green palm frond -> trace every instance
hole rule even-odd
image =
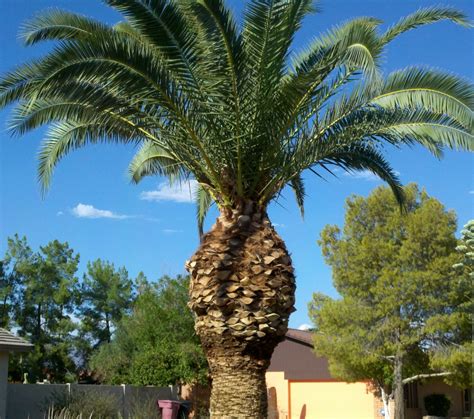
[[[55,87],[53,96],[50,91],[44,91],[42,96],[32,101],[24,100],[15,108],[10,124],[10,128],[13,133],[21,135],[49,122],[73,119],[83,119],[87,117],[90,121],[99,116],[103,117],[107,115],[111,118],[118,118],[122,121],[151,139],[155,138],[150,130],[147,130],[147,115],[145,111],[130,105],[125,98],[115,95],[109,90],[86,84],[65,83],[61,86]],[[79,88],[81,93],[81,100],[77,97],[76,92]],[[134,123],[137,117],[140,117],[140,122]],[[153,119],[153,128],[158,124]],[[149,117],[148,127],[151,123]]]
[[[382,140],[396,146],[420,144],[439,157],[444,147],[457,148],[471,151],[474,145],[472,131],[468,130],[451,117],[425,109],[396,108],[392,109],[372,106],[366,108],[357,108],[342,118],[338,118],[336,122],[331,122],[318,132],[313,133],[316,153],[325,147],[333,147],[366,139],[372,143],[376,143]],[[309,154],[308,150],[304,149],[304,153]]]
[[[283,67],[283,58],[287,53],[284,32],[285,34],[284,19],[289,3],[283,0],[252,0],[248,5],[245,12],[244,27],[242,34],[244,44],[249,62],[249,68],[253,75],[255,80],[265,84],[261,86],[255,86],[260,90],[264,90],[265,87],[272,89],[282,75]]]
[[[303,113],[307,114],[307,120],[316,114],[333,93],[327,91],[327,78],[337,69],[349,76],[359,70],[372,81],[377,78],[379,66],[378,62],[382,49],[376,32],[376,28],[380,21],[370,18],[359,18],[348,22],[341,26],[332,29],[315,41],[310,49],[299,56],[293,65],[295,69],[285,81],[282,89],[281,100],[283,101],[282,108],[291,110],[289,114],[283,115],[282,120],[287,122],[283,126],[282,130],[283,134],[294,124],[298,124],[296,117]],[[336,84],[336,89],[341,86],[344,83]]]
[[[242,93],[246,88],[245,76],[243,78],[245,61],[241,34],[239,34],[237,26],[232,14],[225,4],[223,0],[202,0],[192,5],[191,10],[197,18],[203,34],[199,39],[203,50],[209,51],[209,61],[214,69],[219,69],[221,74],[214,79],[219,82],[219,88],[222,92],[222,100],[226,103],[229,114],[233,114],[233,118],[226,120],[221,128],[222,133],[229,137],[234,135],[237,139],[237,161],[234,168],[237,173],[237,190],[239,194],[243,194],[242,171],[242,162],[240,152],[240,141],[242,133]],[[219,71],[214,70],[209,74],[214,74]]]
[[[241,35],[238,31],[237,25],[232,14],[225,4],[223,0],[201,0],[192,5],[191,11],[195,14],[199,22],[201,29],[204,33],[198,40],[203,43],[203,47],[213,52],[212,58],[216,58],[221,61],[212,60],[214,69],[218,64],[222,65],[221,69],[228,79],[226,86],[229,90],[225,93],[232,98],[235,115],[238,119],[235,123],[239,124],[239,119],[240,97],[239,92],[241,88],[243,69],[243,49]]]
[[[305,192],[305,188],[303,179],[301,175],[298,175],[291,179],[289,183],[295,195],[295,199],[300,211],[302,217],[304,218],[304,206]]]
[[[243,94],[251,100],[245,100],[244,113],[251,122],[250,129],[250,136],[262,136],[262,139],[269,136],[265,134],[268,129],[267,120],[273,119],[272,115],[268,115],[268,110],[277,111],[271,105],[278,93],[278,88],[287,71],[287,59],[291,42],[295,33],[300,26],[303,18],[312,8],[311,2],[307,0],[252,0],[246,9],[242,37],[245,52],[246,64],[246,76],[249,82]],[[265,148],[271,144],[264,144]]]
[[[337,64],[359,69],[370,74],[374,73],[379,65],[378,60],[382,51],[382,47],[376,30],[381,21],[370,17],[361,17],[332,28],[317,38],[306,52],[297,57],[293,65],[296,73],[307,72],[314,67],[321,59],[322,52],[335,48],[337,52]]]
[[[39,80],[38,76],[39,74],[41,61],[32,61],[16,68],[3,76],[0,80],[0,107],[4,107],[23,98],[28,91],[32,91],[34,87],[39,85]]]
[[[166,0],[147,1],[133,0],[105,0],[106,3],[115,9],[124,16],[129,24],[158,49],[166,61],[175,69],[177,73],[184,77],[188,77],[188,81],[194,78],[194,64],[197,58],[195,55],[196,50],[192,47],[195,38],[190,25],[186,24],[183,14],[176,2],[170,2]]]
[[[20,36],[24,41],[26,45],[32,45],[41,41],[60,40],[66,40],[90,38],[98,31],[102,32],[109,30],[109,27],[102,23],[80,15],[57,9],[53,9],[39,15],[23,24],[20,31]]]
[[[147,175],[159,175],[174,179],[194,179],[200,184],[196,197],[200,230],[209,207],[214,201],[219,208],[243,209],[249,201],[258,203],[263,209],[288,186],[293,189],[298,206],[304,211],[305,171],[321,176],[318,169],[369,170],[389,183],[400,202],[404,199],[398,177],[383,156],[383,144],[400,146],[420,144],[439,158],[445,147],[473,151],[474,110],[474,89],[471,82],[438,70],[410,67],[384,76],[380,64],[386,44],[399,35],[418,26],[446,19],[468,27],[466,15],[454,9],[439,7],[418,10],[380,34],[380,21],[369,16],[353,19],[324,33],[300,54],[292,52],[292,42],[305,17],[314,10],[312,0],[249,0],[241,26],[224,0],[105,0],[106,4],[121,14],[123,21],[111,26],[80,15],[59,10],[51,10],[27,22],[21,30],[26,45],[47,41],[57,42],[53,50],[41,58],[18,67],[0,78],[0,108],[16,102],[10,125],[11,132],[20,135],[46,124],[51,128],[41,147],[39,157],[39,177],[44,189],[49,185],[54,167],[69,152],[92,143],[115,142],[139,144],[139,149],[128,168],[133,182],[138,182]]]
[[[196,211],[199,237],[202,238],[204,231],[204,222],[207,214],[210,208],[214,202],[214,200],[209,192],[207,188],[204,187],[199,183],[196,190]]]
[[[114,125],[108,125],[99,119],[95,119],[93,122],[69,120],[52,124],[46,136],[41,145],[38,157],[39,162],[38,167],[38,174],[43,193],[47,190],[50,184],[54,168],[63,157],[72,151],[83,147],[89,144],[101,142],[115,142],[128,143],[134,141],[133,133],[124,126]]]
[[[467,132],[462,127],[450,126],[434,122],[409,122],[397,124],[389,125],[374,132],[374,135],[381,137],[387,140],[397,139],[401,142],[415,141],[431,151],[440,158],[442,149],[446,147],[456,150],[461,150],[474,151],[474,135]]]
[[[411,68],[393,73],[380,85],[365,84],[358,87],[349,95],[341,96],[329,106],[319,121],[318,136],[333,132],[338,136],[342,128],[360,126],[358,121],[377,114],[390,117],[390,122],[394,124],[405,123],[419,123],[426,122],[432,127],[440,126],[440,131],[446,132],[443,126],[447,124],[454,128],[447,131],[453,133],[453,137],[448,140],[444,134],[438,140],[447,140],[443,145],[472,151],[473,114],[473,88],[471,84],[461,78],[436,71],[425,69]],[[429,148],[432,144],[436,149],[438,145],[435,134],[431,140],[425,136],[421,144]],[[373,119],[366,123],[374,124]]]
[[[158,175],[166,177],[172,182],[182,180],[190,174],[175,157],[164,147],[150,141],[146,141],[142,145],[131,161],[128,170],[131,180],[135,183],[139,183],[144,177],[149,176]]]
[[[449,20],[466,27],[471,26],[468,17],[462,12],[454,8],[438,6],[433,6],[435,7],[422,8],[415,12],[403,18],[398,22],[389,28],[381,37],[383,43],[387,43],[393,40],[394,38],[407,31],[418,27],[422,25],[430,24],[442,20]]]
[[[395,170],[390,165],[383,155],[372,146],[367,144],[353,144],[346,147],[342,147],[327,155],[328,156],[320,161],[326,164],[332,164],[348,172],[361,171],[368,170],[374,174],[389,185],[393,192],[395,197],[401,208],[404,206],[404,196],[403,187]]]
[[[421,105],[432,111],[449,115],[463,125],[466,129],[473,130],[474,126],[474,91],[471,83],[457,76],[432,69],[412,67],[389,74],[385,82],[378,93],[371,99],[372,103],[388,108],[415,108]]]

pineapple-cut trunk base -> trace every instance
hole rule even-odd
[[[189,306],[196,315],[195,329],[200,339],[208,360],[213,381],[211,404],[212,419],[267,419],[267,395],[265,381],[265,373],[276,345],[283,340],[287,329],[289,316],[294,309],[295,284],[291,259],[283,242],[272,226],[265,212],[246,211],[242,213],[236,211],[221,214],[211,231],[204,236],[200,247],[188,262],[187,267],[191,277]]]

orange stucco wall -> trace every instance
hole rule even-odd
[[[269,398],[269,419],[288,419],[288,380],[285,379],[284,372],[266,372],[266,379]],[[274,392],[275,397],[272,396]]]
[[[348,419],[373,419],[377,417],[375,412],[376,406],[373,394],[368,391],[365,383],[347,383],[334,381],[330,382],[292,381],[286,380],[283,372],[267,372],[266,379],[269,392],[269,419]],[[277,396],[273,399],[272,392]]]
[[[291,419],[346,419],[350,417],[352,419],[374,419],[374,395],[368,391],[365,383],[323,382],[290,382]]]
[[[296,381],[286,380],[283,372],[267,372],[266,377],[269,399],[269,419],[383,419],[381,412],[384,404],[368,390],[365,383],[347,383],[335,381],[314,382],[308,381]],[[406,419],[420,419],[425,412],[423,406],[423,399],[427,394],[438,393],[445,394],[450,398],[452,405],[449,413],[451,417],[468,417],[468,413],[462,411],[462,392],[445,384],[440,379],[418,383],[418,398],[419,408],[406,409]]]

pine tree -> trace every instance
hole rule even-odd
[[[392,392],[395,399],[395,419],[402,419],[404,414],[403,384],[426,375],[448,377],[450,371],[430,365],[430,359],[443,342],[442,338],[457,329],[453,316],[450,330],[444,330],[438,320],[459,305],[454,297],[458,289],[458,281],[452,267],[458,258],[456,251],[456,215],[451,211],[447,211],[440,202],[412,184],[405,189],[406,201],[406,213],[402,212],[389,190],[383,187],[377,188],[368,197],[354,196],[347,201],[344,227],[326,226],[321,235],[320,243],[325,259],[332,269],[334,286],[342,298],[336,300],[316,293],[310,305],[310,315],[315,325],[315,352],[329,358],[331,372],[336,376],[348,381],[371,380],[385,401],[386,417],[391,417],[388,411],[388,400]]]

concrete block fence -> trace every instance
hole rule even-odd
[[[48,404],[53,400],[80,393],[89,393],[94,396],[101,395],[114,397],[117,401],[117,411],[121,412],[123,417],[127,418],[133,407],[138,406],[152,398],[156,400],[178,400],[177,387],[139,387],[127,385],[118,385],[114,386],[104,385],[53,384],[15,384],[9,383],[7,386],[7,412],[6,419],[44,419]]]

